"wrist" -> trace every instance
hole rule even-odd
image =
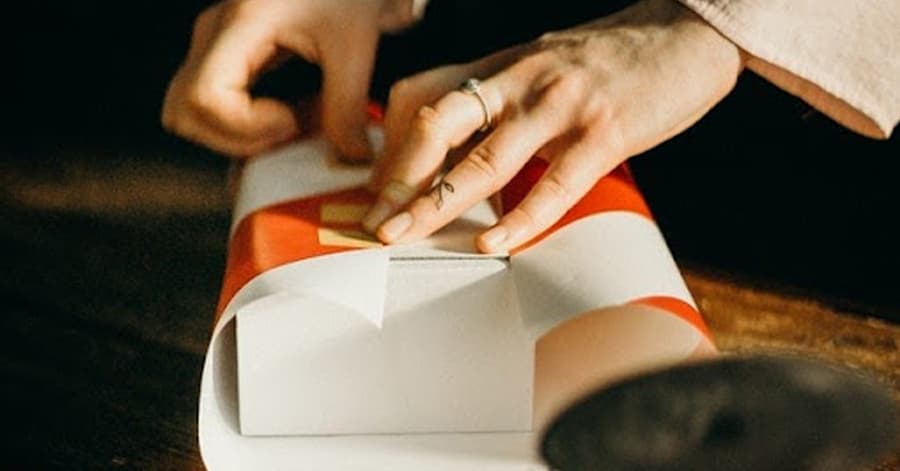
[[[708,44],[710,50],[721,58],[723,64],[730,64],[734,70],[735,75],[739,75],[745,67],[750,55],[695,12],[683,4],[675,0],[649,0],[653,1],[664,1],[669,7],[678,11],[676,17],[685,27],[692,30]]]

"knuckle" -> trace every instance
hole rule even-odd
[[[557,175],[551,173],[542,178],[539,184],[541,192],[545,193],[547,197],[549,197],[565,204],[571,200],[571,192],[566,184],[560,180]]]
[[[558,53],[551,49],[538,49],[523,60],[522,62],[539,66],[543,68],[549,66],[554,67],[560,65],[561,61]]]
[[[511,68],[514,74],[523,76],[540,77],[544,76],[547,70],[557,70],[558,62],[552,53],[548,51],[537,51],[523,56],[517,59]]]
[[[412,99],[413,93],[415,86],[413,78],[404,78],[394,83],[390,88],[388,100],[389,106],[401,106]]]
[[[416,111],[415,106],[414,92],[415,86],[413,78],[404,78],[394,83],[391,87],[389,91],[387,106],[387,111],[384,122],[386,130],[389,136],[393,133],[401,132],[405,134],[415,116]]]
[[[557,100],[572,104],[581,102],[590,88],[590,77],[588,73],[575,69],[569,69],[554,79],[547,88],[546,98],[555,101]]]
[[[185,93],[184,102],[190,109],[205,114],[216,114],[219,107],[220,101],[211,87],[200,84],[192,84]]]
[[[598,91],[594,91],[588,95],[584,101],[583,111],[586,119],[590,124],[597,125],[597,124],[604,125],[612,120],[613,112],[612,102],[605,93]]]
[[[495,181],[499,173],[497,157],[496,153],[488,145],[482,145],[475,148],[460,164],[467,166],[488,179]]]
[[[419,108],[413,121],[413,128],[416,133],[431,139],[436,139],[443,135],[444,131],[443,117],[434,107],[426,105]]]
[[[528,209],[520,207],[515,207],[510,213],[507,218],[515,221],[519,226],[523,226],[529,229],[533,229],[539,226],[539,223],[537,219]]]

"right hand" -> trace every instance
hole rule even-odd
[[[363,220],[363,227],[386,243],[402,243],[424,238],[454,220],[472,206],[501,190],[536,154],[548,163],[547,171],[515,208],[508,208],[496,226],[478,236],[476,246],[486,253],[506,252],[533,239],[554,224],[602,178],[628,158],[652,148],[692,126],[732,90],[745,62],[741,50],[694,12],[672,0],[642,0],[614,14],[569,29],[557,31],[469,63],[439,67],[396,83],[392,89],[384,121],[386,150],[375,166],[370,188],[380,196]],[[479,98],[459,89],[459,84],[470,77],[482,78]],[[453,150],[462,157],[434,186],[434,182]]]
[[[166,129],[225,154],[236,157],[251,156],[293,139],[302,132],[293,107],[277,100],[251,97],[249,89],[257,77],[288,54],[296,54],[311,62],[319,64],[323,68],[322,123],[325,133],[344,157],[355,160],[371,157],[371,150],[365,131],[369,84],[380,31],[404,26],[414,21],[411,8],[403,9],[408,2],[401,0],[228,0],[210,7],[197,17],[187,58],[171,82],[163,104],[162,123]]]

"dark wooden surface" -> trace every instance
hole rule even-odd
[[[62,153],[50,159],[19,153],[0,159],[0,282],[2,301],[0,357],[5,424],[3,441],[5,469],[202,469],[196,443],[196,410],[200,373],[224,262],[229,214],[225,162],[199,152],[179,157],[108,151]],[[721,273],[698,264],[688,264],[687,278],[721,345],[727,351],[793,351],[847,363],[870,371],[900,396],[900,326],[843,311],[799,293]],[[880,466],[881,470],[900,470],[900,455]]]

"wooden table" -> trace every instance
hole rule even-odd
[[[3,385],[5,462],[13,469],[202,469],[196,442],[196,412],[200,373],[224,263],[229,215],[225,162],[194,150],[178,160],[160,155],[81,151],[38,160],[26,152],[0,159],[0,245],[5,253],[0,269],[0,288],[4,301],[0,327],[4,333],[0,351]],[[900,326],[835,309],[804,295],[781,290],[695,264],[683,263],[688,282],[724,351],[791,351],[834,360],[868,370],[893,389],[900,401]],[[877,469],[900,471],[900,453]]]

